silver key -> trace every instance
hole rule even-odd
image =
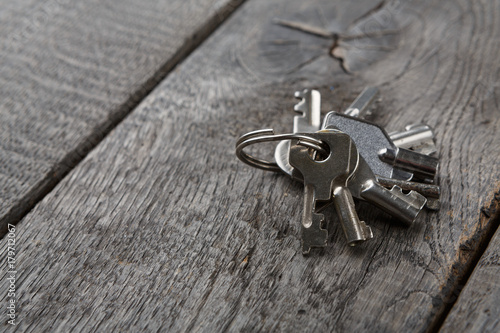
[[[390,190],[379,184],[375,175],[364,158],[360,155],[357,169],[349,181],[348,186],[353,196],[367,201],[377,206],[391,215],[408,225],[414,224],[413,223],[424,206],[427,200],[424,196],[413,190],[406,194],[403,193],[401,188],[397,186],[393,186]]]
[[[321,96],[318,90],[312,90],[307,89],[295,92],[295,97],[302,100],[294,106],[294,111],[298,112],[301,114],[294,116],[293,133],[313,133],[319,130],[321,125],[320,116],[321,118]],[[279,143],[275,150],[275,158],[276,162],[283,172],[293,177],[293,168],[289,162],[289,153],[291,142],[287,140]]]
[[[398,170],[391,165],[381,160],[378,154],[380,150],[389,148],[396,151],[397,148],[383,128],[376,124],[357,118],[331,111],[327,114],[322,125],[324,129],[337,129],[347,134],[351,137],[358,148],[360,155],[366,160],[373,172],[377,175],[388,178],[393,178],[407,180],[412,180],[413,173]]]
[[[350,191],[346,187],[348,179],[356,169],[359,156],[356,147],[350,137],[344,133],[329,130],[310,134],[311,137],[321,140],[327,144],[330,150],[329,155],[323,160],[314,160],[309,149],[298,144],[292,144],[290,148],[289,161],[296,171],[301,172],[304,183],[304,207],[302,221],[302,249],[304,254],[309,253],[312,247],[323,247],[327,245],[328,230],[324,227],[325,222],[324,215],[316,212],[316,203],[323,201],[329,201],[334,193],[333,199],[349,244],[353,245],[373,237],[371,229],[358,219]]]

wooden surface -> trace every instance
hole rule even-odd
[[[161,1],[81,1],[76,4],[67,0],[47,0],[43,1],[24,0],[20,1],[1,1],[0,24],[0,54],[2,61],[0,69],[0,229],[3,234],[8,223],[15,223],[24,215],[119,122],[127,115],[168,72],[194,48],[235,8],[240,1],[189,0]]]
[[[18,332],[58,331],[252,331],[356,331],[389,332],[438,330],[456,298],[457,289],[498,224],[500,145],[498,110],[500,73],[496,56],[500,50],[499,1],[382,2],[308,1],[248,1],[173,72],[17,225],[19,313]],[[442,209],[438,212],[425,211],[411,230],[401,227],[381,211],[359,203],[359,216],[374,228],[375,239],[357,248],[348,248],[338,224],[332,222],[329,248],[306,257],[301,256],[299,231],[303,187],[282,175],[268,173],[245,166],[233,156],[236,137],[250,130],[273,127],[280,133],[292,129],[293,91],[307,87],[322,91],[323,111],[345,108],[366,85],[378,85],[383,99],[372,118],[392,131],[411,123],[425,122],[435,128],[441,163]],[[339,43],[275,25],[275,18],[297,20],[343,34]],[[377,37],[348,40],[345,36],[381,31],[392,31]],[[268,155],[272,147],[264,145],[254,152]],[[333,210],[326,217],[335,219]],[[6,292],[0,289],[4,302]]]
[[[496,332],[500,331],[500,247],[500,229],[495,235],[464,288],[460,291],[458,300],[446,320],[443,327],[442,332]]]

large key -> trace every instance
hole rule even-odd
[[[302,250],[304,254],[308,254],[312,247],[326,247],[328,235],[324,215],[316,212],[316,203],[331,200],[332,196],[343,228],[350,246],[374,237],[370,228],[358,219],[350,191],[346,186],[349,178],[357,167],[359,156],[357,149],[350,137],[343,132],[329,130],[308,135],[312,137],[321,140],[329,146],[329,154],[323,160],[315,160],[309,148],[293,143],[290,148],[289,161],[292,167],[301,174],[304,182],[304,204],[302,220]]]
[[[321,125],[321,112],[320,108],[321,104],[321,96],[318,90],[313,90],[305,89],[304,91],[295,91],[295,97],[301,100],[294,107],[294,111],[300,113],[294,117],[293,126],[293,133],[313,133],[319,130]],[[287,140],[288,141],[283,141],[278,144],[275,151],[275,160],[279,167],[287,174],[291,176],[293,175],[293,168],[289,162],[289,153],[291,142]]]

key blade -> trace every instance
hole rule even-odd
[[[402,148],[410,149],[421,154],[430,155],[438,151],[434,142],[434,133],[431,127],[427,125],[423,124],[407,125],[404,131],[398,132],[392,132],[388,134],[392,140],[397,147]]]
[[[382,185],[387,188],[391,188],[395,186],[401,187],[403,190],[408,191],[413,190],[429,198],[436,198],[436,199],[440,197],[440,188],[438,185],[423,183],[407,181],[381,177],[377,176],[377,181]]]
[[[365,241],[373,238],[373,233],[370,227],[365,224],[365,222],[359,220],[359,218],[355,209],[355,205],[351,194],[348,188],[342,187],[338,187],[334,189],[333,195],[336,211],[340,221],[349,246],[355,246]]]
[[[366,87],[358,96],[355,100],[344,112],[344,114],[354,117],[360,117],[369,107],[376,99],[379,93],[379,89],[376,87]]]
[[[300,113],[300,115],[294,116],[293,127],[293,133],[314,133],[320,129],[321,108],[321,96],[318,90],[304,90],[295,92],[295,97],[302,100],[294,106],[294,111]],[[289,162],[290,141],[281,141],[276,147],[274,157],[276,162],[282,171],[296,179],[301,180],[301,174],[293,171],[294,169]]]
[[[319,91],[306,89],[304,90],[295,92],[295,97],[302,100],[294,106],[294,111],[295,111],[301,114],[294,117],[294,121],[293,130],[294,133],[310,133],[318,131],[320,128],[321,124],[320,120],[321,116],[321,95]]]
[[[434,157],[422,154],[403,148],[389,149],[385,148],[379,151],[378,155],[381,160],[401,170],[413,173],[415,177],[426,181],[433,182],[439,167],[439,160]]]
[[[309,254],[312,247],[327,247],[328,231],[323,226],[325,223],[325,219],[323,214],[315,213],[315,199],[314,186],[310,184],[306,184],[304,190],[304,207],[303,207],[301,235],[302,241],[302,252],[304,255]]]
[[[361,192],[361,196],[366,200],[374,204],[388,213],[397,218],[408,226],[412,225],[427,202],[426,198],[417,192],[411,191],[407,194],[403,194],[401,187],[394,186],[390,191],[374,181],[368,181],[362,185]]]
[[[377,181],[383,186],[390,189],[394,186],[397,186],[401,188],[405,191],[409,191],[413,190],[425,196],[427,200],[426,204],[426,208],[432,210],[440,210],[440,187],[437,185],[425,183],[414,182],[380,177],[377,176]]]
[[[426,208],[430,210],[434,210],[436,211],[440,210],[441,204],[439,199],[433,198],[429,198],[427,199]]]
[[[401,188],[394,186],[389,190],[377,182],[377,178],[373,173],[369,166],[362,156],[360,156],[358,168],[353,176],[349,181],[349,188],[355,197],[368,201],[401,221],[407,225],[411,225],[415,220],[426,203],[427,199],[423,196],[416,192],[412,191],[408,194],[403,194]]]

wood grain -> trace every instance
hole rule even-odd
[[[71,2],[67,0],[49,0],[41,1],[24,0],[20,1],[1,1],[0,26],[0,56],[2,61],[0,75],[0,230],[5,231],[7,223],[15,223],[24,215],[119,122],[123,119],[152,88],[160,80],[226,18],[241,1],[190,0],[160,1],[95,1]]]
[[[164,331],[175,332],[226,331],[321,331],[420,332],[436,329],[479,245],[492,232],[494,215],[482,213],[480,209],[499,206],[493,195],[499,190],[500,138],[498,111],[500,72],[497,65],[500,1],[384,2],[376,6],[372,2],[256,0],[245,3],[227,22],[170,75],[46,197],[17,225],[19,331]],[[347,106],[366,84],[379,86],[383,98],[373,118],[391,131],[410,123],[426,122],[435,128],[441,163],[442,209],[438,212],[424,212],[415,226],[407,230],[369,204],[359,204],[359,216],[373,227],[375,239],[357,248],[348,248],[338,223],[330,223],[330,246],[305,258],[300,252],[301,185],[280,174],[271,174],[245,166],[233,156],[236,137],[250,130],[273,127],[279,132],[291,131],[295,89],[318,88],[323,94],[323,112]],[[358,40],[335,41],[306,34],[273,24],[274,18],[299,21],[350,35],[379,30],[398,29],[399,33]],[[271,156],[271,147],[263,145],[252,152]],[[331,58],[330,53],[342,46],[342,59]],[[350,75],[342,69],[339,60],[349,65]],[[327,218],[334,220],[335,212],[329,211]]]
[[[452,309],[445,321],[441,332],[498,332],[500,329],[500,283],[499,279],[500,273],[500,233],[498,230],[495,235],[484,254],[481,258],[473,273],[460,293],[457,302]]]

